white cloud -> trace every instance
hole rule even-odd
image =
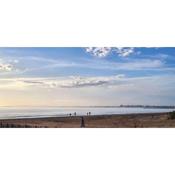
[[[0,72],[2,73],[6,73],[11,72],[17,70],[16,65],[17,63],[18,65],[19,61],[18,59],[13,59],[6,57],[8,58],[1,57],[0,60]]]
[[[3,72],[8,72],[12,71],[14,67],[13,66],[12,64],[4,63],[0,63],[0,71]]]
[[[121,57],[126,57],[134,53],[134,48],[132,47],[128,48],[118,47],[119,48],[115,48],[117,54]]]
[[[112,48],[110,47],[88,47],[87,49],[86,47],[86,52],[90,53],[95,56],[99,57],[103,57],[107,56],[110,52]]]
[[[115,52],[118,56],[123,57],[125,57],[130,56],[130,55],[135,53],[134,48],[132,47],[126,47],[128,48],[122,47],[88,47],[86,48],[86,52],[87,52],[93,55],[93,56],[100,57],[105,57],[111,52]]]

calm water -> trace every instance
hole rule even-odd
[[[169,112],[174,110],[172,109],[168,109],[148,108],[128,108],[122,107],[124,108],[116,107],[91,107],[29,107],[31,108],[27,107],[0,107],[0,118],[25,118],[30,117],[28,118],[55,116],[68,116],[69,113],[73,113],[72,114],[76,111],[77,115],[85,115],[88,113],[86,112],[91,112],[92,115],[107,114],[122,114],[141,113],[148,113],[165,112]]]

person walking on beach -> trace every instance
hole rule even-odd
[[[80,127],[83,128],[85,127],[84,117],[81,117],[81,122]]]
[[[74,116],[76,116],[76,112],[74,112]]]

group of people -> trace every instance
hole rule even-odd
[[[75,111],[73,114],[71,113],[67,115],[71,116],[76,116],[77,114]],[[90,116],[91,114],[91,112],[87,112],[87,116]]]
[[[90,116],[91,114],[91,112],[87,112],[87,116]]]
[[[70,112],[69,116],[76,116],[76,112],[75,111],[72,115]]]

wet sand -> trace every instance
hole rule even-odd
[[[83,117],[85,126],[87,128],[166,128],[175,127],[175,120],[170,119],[168,118],[169,114],[167,113],[148,113],[146,114],[127,114],[105,115],[90,116],[62,117],[58,117],[36,118],[14,119],[1,119],[0,122],[0,127],[3,128],[80,128],[82,123],[81,117]]]

